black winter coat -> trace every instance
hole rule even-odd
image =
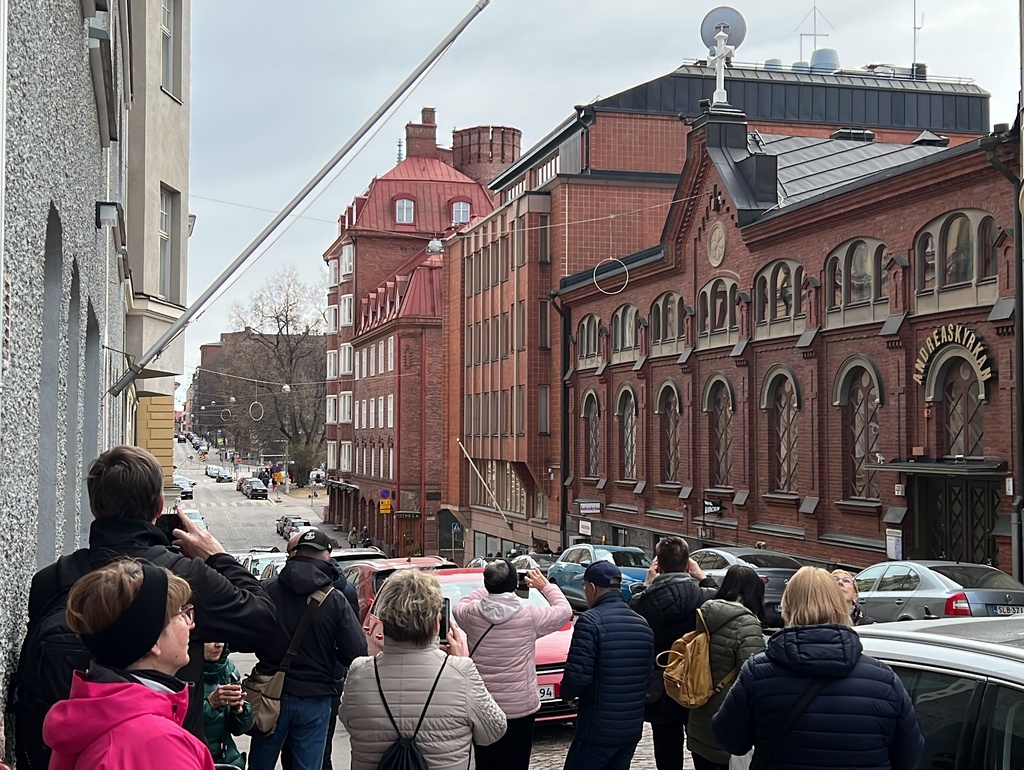
[[[713,578],[706,578],[699,583],[686,573],[666,573],[656,577],[649,586],[637,586],[628,605],[647,621],[655,636],[655,655],[670,649],[675,641],[687,633],[696,629],[696,609],[706,601],[715,597],[719,587]],[[670,698],[664,690],[663,678],[659,669],[652,683],[645,712],[645,721],[653,723],[672,723],[687,724],[689,711]]]
[[[342,593],[335,589],[315,612],[313,618],[286,677],[283,691],[297,697],[335,697],[338,693],[337,663],[347,668],[356,657],[367,655],[366,639],[361,626],[348,601]],[[279,576],[266,582],[266,588],[277,610],[277,622],[256,650],[258,659],[257,672],[269,674],[276,672],[307,607],[307,598],[317,590],[331,588],[337,576],[334,566],[329,562],[302,556],[293,556],[287,560]]]
[[[820,625],[785,628],[772,638],[766,651],[748,659],[712,723],[712,732],[722,748],[737,756],[755,748],[755,760],[769,738],[774,735],[814,677],[828,679],[826,686],[783,739],[768,762],[766,770],[818,770],[822,768],[843,768],[849,770],[911,770],[916,767],[925,746],[910,699],[897,675],[887,665],[863,654],[859,635],[847,626]]]
[[[576,622],[561,684],[561,697],[566,700],[580,697],[575,739],[586,744],[617,746],[636,744],[642,736],[645,696],[653,673],[654,635],[646,621],[626,606],[618,590],[602,595]]]
[[[217,554],[204,561],[185,557],[177,547],[171,547],[165,535],[155,526],[142,520],[117,519],[96,519],[91,524],[89,542],[89,561],[91,569],[97,569],[123,556],[139,558],[145,556],[156,565],[165,567],[188,582],[192,590],[191,601],[195,608],[195,624],[189,639],[189,663],[177,673],[177,678],[189,685],[189,703],[183,727],[199,739],[204,740],[203,709],[203,643],[208,642],[224,642],[237,652],[252,652],[258,639],[262,639],[275,622],[274,606],[259,581],[228,554]],[[29,599],[29,619],[41,613],[58,590],[59,581],[56,563],[38,572],[33,579]],[[66,555],[61,562],[72,558]]]

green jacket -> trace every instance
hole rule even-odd
[[[766,646],[759,621],[747,608],[738,603],[715,599],[705,603],[700,608],[710,635],[709,652],[713,683],[716,685],[733,670],[741,666],[752,655],[764,651]],[[703,706],[690,711],[687,729],[687,748],[693,753],[698,754],[711,762],[727,764],[730,755],[719,747],[711,732],[711,719],[717,713],[736,677],[732,682]]]
[[[218,686],[224,684],[241,683],[241,677],[235,665],[229,660],[227,646],[221,658],[218,662],[203,662],[204,696],[203,708],[205,740],[215,763],[233,765],[239,768],[245,768],[245,757],[239,753],[232,736],[242,735],[252,727],[252,716],[250,704],[245,703],[241,712],[236,712],[226,707],[214,708],[210,705],[209,697]]]

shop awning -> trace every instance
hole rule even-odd
[[[328,480],[327,485],[329,487],[333,487],[347,493],[355,493],[359,491],[359,486],[351,484],[347,482],[335,480]]]
[[[958,461],[954,460],[930,461],[897,461],[885,463],[866,463],[866,468],[874,471],[905,473],[909,475],[976,476],[990,476],[1005,477],[1007,470],[1007,463],[1003,460],[972,460]]]

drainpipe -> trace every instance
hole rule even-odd
[[[559,493],[560,501],[560,525],[561,549],[568,547],[567,536],[567,522],[569,505],[567,488],[565,483],[568,478],[570,463],[569,387],[566,378],[570,363],[570,347],[569,339],[572,332],[571,321],[571,310],[559,304],[558,292],[550,291],[549,296],[552,306],[562,319],[561,352],[562,375],[561,380],[560,449],[561,488]]]
[[[426,556],[426,520],[427,516],[426,485],[426,442],[427,438],[426,423],[426,412],[427,408],[426,393],[427,384],[426,367],[428,361],[425,328],[421,326],[420,331],[421,346],[420,385],[421,412],[420,427],[420,515],[420,549],[422,554]]]
[[[4,223],[6,220],[5,199],[6,165],[6,116],[8,100],[7,95],[7,57],[9,7],[8,0],[0,0],[0,58],[0,104],[0,308],[3,307],[5,288],[2,281],[5,258],[5,236]],[[102,425],[106,425],[105,418]]]
[[[1021,581],[1024,576],[1024,560],[1022,556],[1022,541],[1021,522],[1024,503],[1024,359],[1020,345],[1024,339],[1024,260],[1022,242],[1021,181],[995,154],[995,149],[1003,133],[986,147],[986,156],[991,165],[1010,181],[1014,190],[1014,337],[1015,343],[1014,358],[1014,402],[1015,422],[1014,499],[1011,509],[1011,569],[1014,579]]]

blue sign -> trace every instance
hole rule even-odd
[[[452,535],[461,534],[463,531],[463,527],[461,523],[457,522],[452,522]]]
[[[391,494],[389,489],[382,489],[380,492],[380,498],[385,500],[390,498]]]

